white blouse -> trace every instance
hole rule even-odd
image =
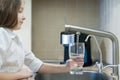
[[[41,66],[43,62],[34,56],[34,54],[30,51],[24,48],[22,43],[21,42],[21,41],[17,35],[12,31],[9,29],[0,27],[0,72],[15,72],[19,70],[25,65],[29,67],[33,72],[37,72],[38,70]]]

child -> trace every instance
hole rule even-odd
[[[71,59],[67,60],[66,64],[64,65],[55,64],[45,63],[40,60],[34,56],[34,54],[30,51],[24,48],[21,41],[17,35],[12,31],[17,30],[19,30],[20,29],[22,24],[25,19],[25,17],[23,15],[24,5],[24,1],[22,0],[0,0],[0,80],[21,80],[25,79],[27,80],[29,77],[29,80],[34,80],[30,77],[33,77],[33,73],[39,72],[40,73],[58,73],[65,72],[69,71],[71,63],[72,64],[83,64],[83,59],[80,57],[76,60],[81,62],[76,62],[76,61]]]

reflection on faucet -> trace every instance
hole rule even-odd
[[[96,44],[100,55],[100,62],[98,63],[97,61],[96,64],[98,68],[100,74],[101,73],[103,68],[102,57],[102,52],[99,45],[97,40],[95,36],[93,35],[88,35],[86,39],[85,38],[86,43],[89,37],[95,38],[94,39]]]

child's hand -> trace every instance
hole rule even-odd
[[[84,60],[82,56],[78,56],[76,57],[75,57],[71,59],[67,60],[67,62],[66,66],[69,67],[69,70],[71,66],[74,65],[78,66],[79,65],[83,65],[84,64]]]
[[[29,69],[30,68],[24,65],[20,71],[19,72],[20,76],[21,74],[21,79],[19,80],[27,80],[30,76],[31,78],[33,74],[32,71]]]

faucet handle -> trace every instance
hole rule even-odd
[[[96,62],[95,65],[99,68],[100,67],[100,63]]]
[[[102,71],[102,65],[103,67],[102,63],[96,62],[95,64],[98,68],[98,72],[101,73]]]

